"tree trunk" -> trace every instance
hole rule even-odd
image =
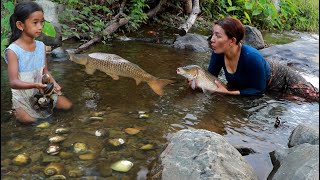
[[[192,0],[185,0],[185,10],[186,14],[190,14],[192,11]]]
[[[200,12],[200,9],[199,0],[193,0],[192,7],[192,11],[189,17],[185,23],[181,25],[178,29],[179,35],[182,36],[186,35],[186,34],[190,29],[196,20],[197,16]]]

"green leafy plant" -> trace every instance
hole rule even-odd
[[[4,55],[4,51],[6,47],[8,44],[8,37],[10,33],[11,29],[10,28],[10,24],[9,19],[10,21],[10,16],[13,14],[15,5],[13,1],[7,1],[1,4],[1,54],[2,58]],[[51,37],[55,37],[56,36],[56,32],[54,26],[49,22],[45,21],[43,25],[43,27],[42,32],[46,35]]]

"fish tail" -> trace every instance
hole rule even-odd
[[[176,81],[165,79],[159,79],[150,81],[147,82],[148,84],[154,92],[160,96],[162,96],[164,94],[163,89],[163,87],[167,85],[175,82]]]

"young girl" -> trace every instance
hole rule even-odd
[[[62,96],[59,96],[61,88],[49,73],[46,58],[45,46],[44,43],[34,39],[41,35],[44,21],[44,16],[42,8],[34,2],[29,1],[17,4],[10,18],[10,24],[12,32],[9,41],[9,45],[5,50],[5,54],[4,58],[8,66],[8,76],[12,93],[12,103],[15,115],[18,120],[23,123],[30,123],[35,122],[39,118],[46,118],[50,116],[52,111],[44,111],[35,109],[31,99],[32,99],[35,94],[47,86],[41,83],[42,75],[47,73],[50,77],[50,81],[54,84],[54,93],[50,97],[53,102],[53,106],[62,109],[67,109],[71,108],[72,104],[68,99]]]

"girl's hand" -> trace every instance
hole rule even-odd
[[[47,86],[47,84],[37,83],[35,83],[35,88],[39,89],[40,90],[41,90]]]
[[[58,83],[54,82],[54,92],[58,94],[59,95],[63,94],[61,92],[61,87]]]

